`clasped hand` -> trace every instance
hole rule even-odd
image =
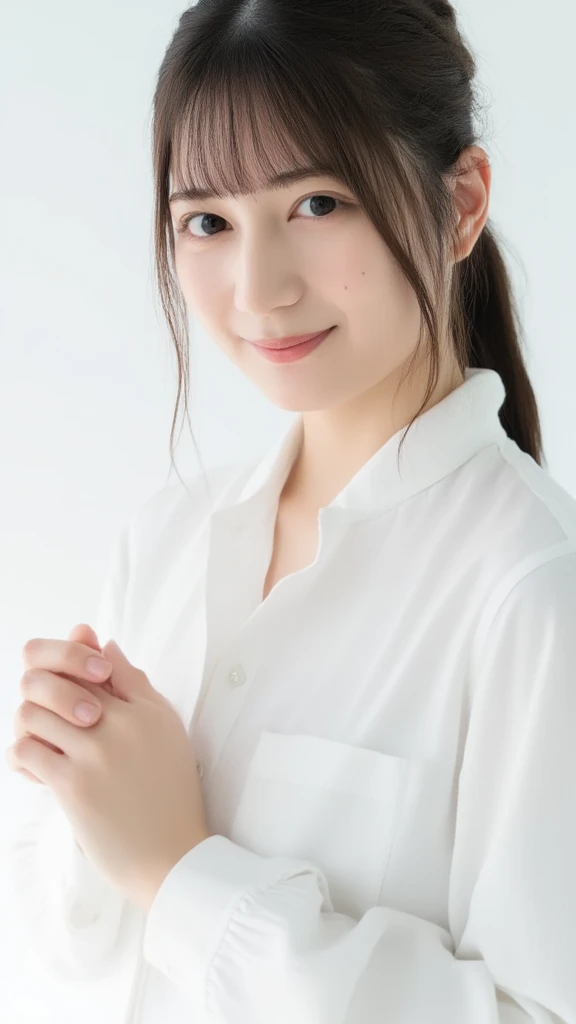
[[[190,849],[210,836],[194,751],[182,719],[173,705],[153,687],[145,673],[132,665],[112,640],[101,651],[113,667],[100,683],[87,674],[86,659],[101,652],[96,635],[88,625],[79,625],[71,632],[69,640],[31,639],[22,650],[26,669],[19,686],[24,699],[15,716],[16,741],[6,752],[8,767],[50,788],[70,822],[79,845],[86,855],[132,903],[148,911],[165,876]],[[82,724],[73,714],[79,700],[89,700],[101,709],[95,725]]]

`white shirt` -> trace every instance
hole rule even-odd
[[[44,818],[38,814],[14,844],[13,873],[22,904],[44,956],[65,977],[121,969],[124,987],[114,1024],[507,1024],[576,1024],[576,501],[506,435],[497,416],[506,395],[501,378],[491,369],[467,369],[465,383],[420,417],[408,433],[397,470],[398,432],[368,461],[319,517],[320,544],[314,563],[280,580],[262,603],[262,588],[271,556],[278,497],[302,438],[300,414],[259,463],[212,469],[213,506],[200,476],[189,479],[191,498],[178,482],[151,496],[121,533],[102,596],[97,632],[103,644],[111,636],[181,712],[196,752],[212,836],[184,856],[165,879],[147,916],[125,901],[81,854],[46,788]]]

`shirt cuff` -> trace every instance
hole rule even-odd
[[[229,923],[240,901],[281,881],[304,873],[316,874],[328,910],[332,910],[328,889],[321,871],[312,864],[291,858],[262,856],[239,845],[223,835],[214,834],[202,841],[180,859],[163,881],[148,912],[143,938],[143,955],[150,964],[160,970],[180,989],[203,1006],[210,967],[226,934]]]
[[[103,967],[114,945],[125,903],[121,894],[87,858],[77,845],[70,822],[47,788],[41,798],[17,829],[13,838],[12,881],[31,942],[39,955],[59,976],[68,980],[94,973]]]

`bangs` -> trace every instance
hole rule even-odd
[[[337,139],[332,137],[320,96],[315,97],[293,69],[266,66],[246,56],[240,68],[233,59],[223,66],[204,68],[197,88],[181,108],[172,110],[174,128],[170,142],[170,190],[193,190],[197,199],[247,195],[269,188],[274,177],[296,169],[305,169],[309,174],[330,175],[342,179],[346,172],[338,155],[343,150]]]

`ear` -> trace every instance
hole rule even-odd
[[[457,262],[469,256],[488,220],[491,189],[491,168],[486,151],[477,146],[472,146],[462,152],[456,166],[458,171],[450,180],[454,201],[459,217],[459,246],[455,258]]]

